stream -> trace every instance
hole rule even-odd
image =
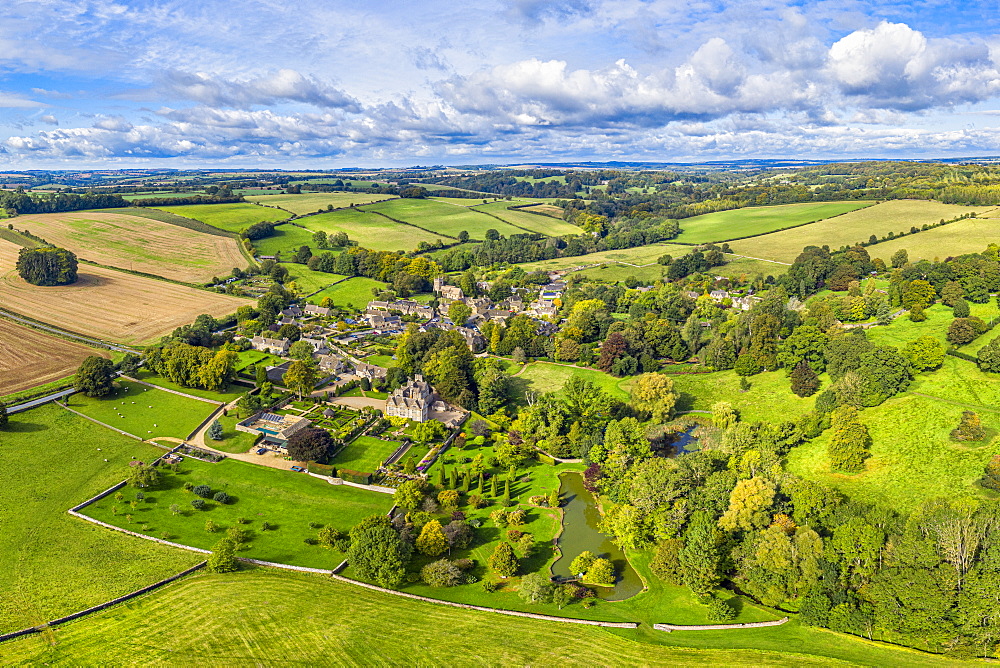
[[[598,531],[600,515],[594,496],[584,488],[582,473],[566,473],[561,476],[560,492],[564,500],[563,530],[558,540],[562,556],[553,564],[552,571],[555,576],[574,577],[569,568],[572,560],[582,552],[589,550],[599,557],[611,559],[618,578],[614,587],[593,587],[600,598],[612,601],[630,598],[643,590],[643,584],[638,574],[628,562],[622,550],[607,536]]]

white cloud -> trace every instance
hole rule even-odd
[[[160,95],[174,96],[212,106],[247,108],[257,105],[270,105],[282,102],[300,102],[324,108],[339,108],[356,113],[360,107],[357,100],[331,85],[291,69],[280,70],[245,80],[227,80],[204,73],[192,73],[171,71],[164,74],[158,91]]]

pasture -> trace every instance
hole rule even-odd
[[[882,258],[888,265],[893,254],[900,249],[905,249],[911,262],[921,259],[933,260],[970,253],[982,253],[990,243],[996,243],[1000,237],[1000,218],[976,218],[967,219],[915,234],[877,244],[868,248],[871,258]]]
[[[751,277],[758,275],[765,277],[769,275],[777,277],[787,272],[789,265],[765,260],[744,257],[726,254],[727,264],[712,268],[711,273],[732,278]]]
[[[295,282],[298,294],[308,294],[320,290],[345,277],[342,275],[310,270],[307,265],[294,263],[282,263],[289,271],[290,279]]]
[[[329,234],[345,232],[351,240],[356,242],[362,247],[380,251],[411,251],[416,249],[420,242],[437,243],[453,243],[454,241],[409,225],[403,225],[376,214],[354,209],[343,210],[311,216],[296,221],[297,224],[305,226],[311,231],[323,231]]]
[[[593,265],[605,263],[620,263],[626,266],[636,266],[655,265],[659,257],[666,254],[671,255],[675,258],[690,252],[691,248],[687,246],[668,243],[661,243],[620,250],[602,251],[579,256],[565,257],[526,263],[519,265],[526,271],[553,271],[570,269],[576,267]]]
[[[316,538],[317,528],[310,527],[310,523],[333,526],[345,532],[367,515],[386,513],[393,505],[392,496],[346,486],[334,486],[305,474],[275,469],[228,458],[214,464],[187,458],[180,464],[179,473],[163,472],[159,485],[145,493],[146,499],[134,509],[113,511],[113,506],[119,505],[114,498],[103,499],[83,509],[85,514],[107,523],[156,536],[168,532],[174,542],[209,549],[223,537],[226,529],[238,525],[237,518],[251,520],[242,526],[252,533],[252,538],[240,556],[318,568],[332,568],[343,559],[343,555],[317,545],[306,544],[305,538]],[[202,511],[192,507],[191,502],[196,496],[182,488],[185,482],[209,486],[213,493],[224,490],[232,499],[225,505],[208,498]],[[208,519],[220,526],[218,533],[205,530]],[[176,514],[169,509],[175,503],[181,511]],[[132,523],[123,515],[127,512],[133,514]]]
[[[5,319],[0,319],[0,396],[8,395],[73,375],[83,360],[92,355],[110,357],[109,351],[90,347],[41,332]]]
[[[820,246],[827,245],[833,250],[867,240],[873,234],[880,238],[889,233],[908,232],[912,226],[919,228],[923,225],[956,218],[977,208],[922,200],[892,200],[815,223],[731,243],[732,250],[738,254],[790,263],[799,255],[804,247],[810,245]],[[927,232],[921,232],[907,240],[914,240]]]
[[[781,627],[757,629],[748,632],[710,631],[662,633],[645,627],[632,631],[612,631],[590,626],[541,621],[428,604],[358,587],[318,575],[254,569],[227,575],[196,574],[145,597],[52,630],[53,643],[47,635],[32,635],[3,645],[5,656],[11,663],[27,665],[121,665],[139,662],[211,665],[315,664],[318,656],[338,658],[333,663],[352,665],[373,663],[371,639],[393,628],[392,641],[379,644],[376,663],[387,665],[433,665],[468,666],[499,665],[576,666],[606,665],[610,656],[618,665],[665,666],[723,665],[814,666],[845,662],[868,665],[945,666],[949,659],[852,639],[838,634],[809,629],[793,621]],[[205,614],[191,615],[207,601],[226,601]],[[599,605],[594,610],[613,610],[617,604]],[[289,632],[289,620],[295,620],[295,632]],[[169,632],[164,631],[163,620],[169,620]],[[475,638],[474,653],[468,648]]]
[[[124,479],[132,456],[148,462],[164,451],[113,432],[51,404],[11,416],[10,425],[2,432],[3,446],[0,450],[0,505],[3,509],[3,530],[0,534],[0,632],[6,632],[45,622],[123,595],[188,568],[203,559],[196,555],[106,530],[69,516],[65,510]],[[0,651],[6,665],[11,661],[6,644]]]
[[[995,435],[1000,427],[1000,415],[995,408],[987,408],[907,393],[860,413],[860,421],[868,426],[873,440],[872,457],[867,461],[865,471],[854,476],[831,472],[827,453],[830,431],[791,450],[787,459],[787,467],[790,472],[839,489],[856,502],[870,503],[906,512],[914,510],[922,501],[933,498],[985,498],[988,494],[976,484],[990,458],[1000,450],[1000,443]],[[957,426],[962,412],[967,408],[978,411],[984,425],[995,437],[987,444],[962,444],[950,441],[949,432]],[[953,364],[963,364],[973,369],[975,365],[956,359]],[[980,392],[981,388],[967,387],[965,392]],[[965,380],[956,380],[948,385],[965,385]],[[989,393],[994,402],[997,395],[994,387]],[[948,373],[943,369],[933,374]]]
[[[433,233],[456,238],[461,231],[467,231],[472,239],[484,240],[487,229],[495,229],[502,235],[523,234],[524,230],[518,228],[464,206],[449,204],[432,200],[408,199],[398,199],[365,207],[361,210],[378,212],[398,220],[404,221]]]
[[[290,216],[287,211],[260,206],[247,202],[210,204],[167,206],[153,207],[159,210],[194,219],[217,228],[238,233],[253,224],[259,222],[275,222],[288,219]]]
[[[82,334],[123,343],[140,345],[154,341],[181,325],[191,323],[199,315],[205,313],[218,317],[232,313],[247,300],[100,267],[81,265],[77,282],[71,285],[42,287],[28,284],[19,277],[15,269],[18,247],[0,239],[0,300],[6,308],[25,316]]]
[[[374,299],[372,289],[377,288],[381,289],[386,287],[384,283],[365,277],[355,277],[325,289],[309,298],[310,303],[320,304],[324,298],[330,297],[337,307],[350,307],[356,309],[363,310],[369,301]]]
[[[840,201],[836,202],[814,202],[771,206],[751,207],[711,213],[678,220],[682,231],[675,241],[696,244],[718,242],[776,231],[829,218],[870,206],[873,202],[861,201]]]
[[[326,210],[331,206],[336,210],[353,204],[360,205],[372,203],[394,198],[394,195],[344,192],[332,192],[330,193],[276,194],[246,195],[245,199],[251,202],[273,207],[277,207],[298,215],[310,214],[320,210]]]
[[[163,437],[186,438],[217,406],[207,402],[193,399],[125,380],[117,380],[115,392],[107,397],[95,398],[79,393],[70,396],[66,403],[68,407],[94,419],[145,439]]]
[[[270,256],[278,255],[287,259],[292,258],[297,250],[303,245],[308,246],[317,253],[316,245],[312,238],[313,232],[291,223],[286,223],[275,227],[274,232],[271,236],[251,242],[259,255]]]
[[[584,233],[582,229],[561,219],[561,209],[547,205],[540,205],[546,208],[559,212],[554,216],[529,213],[523,210],[513,209],[508,209],[510,202],[500,201],[499,202],[477,205],[474,210],[488,212],[505,220],[526,231],[539,233],[549,236],[578,235]]]
[[[104,265],[148,273],[183,282],[204,283],[215,277],[229,274],[234,267],[246,267],[247,261],[240,250],[237,240],[227,237],[206,234],[149,218],[103,211],[27,215],[18,217],[17,226],[75,253],[81,258]]]
[[[671,375],[675,385],[675,389],[680,395],[676,408],[680,411],[710,411],[713,404],[720,401],[728,401],[739,411],[744,420],[753,421],[765,420],[778,423],[796,419],[813,409],[815,397],[801,398],[793,394],[790,389],[790,382],[784,370],[757,374],[749,378],[752,387],[744,393],[739,388],[739,378],[733,370],[709,373]],[[824,390],[827,377],[823,376],[824,384]]]

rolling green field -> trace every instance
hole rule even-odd
[[[362,210],[379,212],[396,219],[402,220],[434,233],[455,237],[462,231],[467,231],[473,239],[481,240],[485,238],[485,232],[489,229],[495,229],[502,235],[523,234],[524,230],[505,224],[501,221],[464,206],[457,206],[431,200],[399,199],[364,207]]]
[[[120,596],[174,574],[202,560],[198,556],[112,532],[71,517],[65,510],[124,479],[131,458],[149,461],[165,451],[120,435],[51,404],[11,416],[10,425],[2,432],[0,454],[0,514],[3,530],[0,534],[0,632],[6,632],[45,622]],[[0,646],[1,662],[9,664],[8,646]]]
[[[259,255],[270,256],[279,254],[286,259],[290,259],[301,246],[309,246],[315,254],[317,249],[312,237],[313,232],[291,223],[286,223],[276,227],[273,235],[253,242],[254,247]]]
[[[519,204],[527,202],[514,202],[501,200],[497,202],[477,205],[474,210],[486,211],[524,229],[550,236],[575,235],[583,233],[582,229],[559,218],[534,214],[514,209],[507,209],[513,204]]]
[[[711,273],[734,278],[746,277],[748,278],[758,275],[765,277],[769,275],[777,277],[786,273],[789,265],[761,260],[730,255],[726,255],[727,264],[711,268]]]
[[[943,304],[937,303],[925,309],[926,320],[921,322],[913,322],[904,314],[893,320],[892,325],[872,327],[866,333],[869,340],[879,345],[889,345],[900,347],[921,336],[930,335],[939,340],[946,348],[950,346],[946,339],[947,330],[954,318],[953,309]],[[970,303],[970,315],[980,317],[986,322],[999,315],[995,302],[984,304]],[[991,332],[987,332],[962,350],[972,354],[991,338]],[[973,347],[971,351],[965,348]]]
[[[956,256],[968,253],[982,253],[990,243],[996,243],[1000,234],[1000,218],[976,218],[967,219],[915,234],[877,244],[868,248],[871,258],[882,258],[888,265],[893,254],[900,249],[905,249],[911,262],[923,259],[933,260],[938,257],[941,261],[950,256]]]
[[[904,511],[912,510],[924,500],[937,497],[954,499],[966,497],[984,497],[988,494],[975,483],[982,476],[985,463],[1000,450],[1000,444],[995,437],[987,444],[977,447],[951,442],[949,432],[956,427],[965,406],[908,393],[889,400],[880,406],[864,410],[860,415],[861,422],[868,426],[873,439],[872,454],[863,473],[851,476],[831,472],[826,452],[830,436],[829,431],[789,452],[787,468],[793,473],[840,489],[854,501],[871,503]],[[1000,413],[978,409],[984,426],[994,434],[1000,425]],[[975,366],[957,359],[954,364],[964,364],[975,370]]]
[[[523,396],[524,391],[529,390],[539,393],[554,392],[559,393],[567,380],[572,376],[580,377],[600,387],[611,395],[624,401],[629,400],[629,393],[626,388],[631,379],[621,379],[594,369],[581,368],[559,364],[543,362],[535,362],[530,364],[514,378],[514,384],[518,394]]]
[[[322,289],[343,278],[343,275],[317,271],[309,269],[306,265],[294,263],[282,263],[289,271],[290,279],[295,282],[300,294],[308,294]]]
[[[977,207],[969,207],[922,200],[892,200],[812,224],[730,243],[732,248],[737,254],[792,263],[806,245],[828,245],[833,249],[867,240],[873,234],[880,238],[890,232],[898,233],[909,230],[911,226],[920,227],[924,224],[936,223],[942,219],[949,220],[968,212],[975,211]],[[908,239],[915,239],[927,232],[922,232]]]
[[[236,203],[153,207],[159,210],[194,219],[218,228],[233,232],[239,232],[254,223],[264,221],[273,222],[287,219],[290,215],[285,211],[260,206],[245,202]]]
[[[357,309],[363,310],[369,301],[373,300],[372,288],[384,288],[385,284],[370,278],[360,277],[355,277],[324,290],[309,298],[310,302],[318,304],[326,297],[330,297],[338,307],[348,306]]]
[[[659,257],[665,254],[669,254],[675,257],[686,254],[692,249],[688,246],[666,243],[661,243],[620,250],[603,251],[579,256],[557,258],[521,264],[525,271],[547,271],[562,270],[585,265],[620,262],[635,265],[654,265]]]
[[[326,209],[331,205],[336,209],[354,204],[361,205],[391,199],[396,196],[391,195],[345,192],[334,192],[330,193],[276,194],[250,195],[244,196],[248,201],[268,206],[275,206],[298,215],[303,215]]]
[[[752,207],[711,213],[679,220],[682,232],[675,241],[696,244],[722,241],[782,230],[787,228],[828,218],[870,206],[872,202],[858,201],[841,201],[837,202],[805,203],[772,206]]]
[[[361,246],[375,250],[390,251],[414,251],[420,242],[434,243],[439,241],[445,243],[453,243],[453,240],[444,238],[413,226],[400,224],[379,215],[359,210],[347,209],[344,210],[311,216],[296,221],[312,231],[323,231],[329,233],[344,232]]]
[[[253,536],[239,556],[317,568],[334,568],[344,557],[331,550],[305,543],[305,539],[316,537],[318,529],[309,527],[310,522],[333,526],[345,532],[366,516],[387,512],[392,505],[392,496],[346,486],[335,486],[302,473],[280,470],[231,459],[212,464],[188,458],[181,464],[179,473],[164,472],[157,487],[146,492],[146,500],[133,510],[109,497],[87,507],[84,513],[101,521],[158,537],[166,531],[174,542],[209,549],[223,537],[226,529],[237,524],[237,518],[250,519],[244,526]],[[193,508],[190,501],[196,497],[181,487],[186,482],[209,485],[213,492],[224,491],[232,497],[231,503],[223,505],[209,498],[203,510]],[[208,519],[220,526],[219,532],[212,533],[205,530]],[[175,515],[169,508],[175,503],[181,511]],[[262,531],[263,522],[268,522],[273,528]],[[112,509],[116,504],[120,507],[118,516],[113,514]],[[128,523],[125,513],[133,514],[133,523]]]
[[[739,391],[739,378],[733,370],[702,374],[680,374],[671,376],[680,395],[677,405],[677,411],[710,411],[713,404],[719,401],[728,401],[739,411],[743,419],[751,421],[764,420],[774,422],[794,420],[813,409],[814,397],[801,398],[791,393],[790,383],[784,370],[758,374],[749,378],[752,387],[746,392]]]
[[[519,618],[428,604],[370,590],[315,575],[254,569],[227,575],[196,574],[151,595],[55,629],[50,636],[34,635],[4,644],[4,657],[15,665],[182,665],[217,666],[289,664],[299,665],[600,666],[608,665],[649,666],[825,666],[834,665],[949,666],[946,658],[845,637],[839,634],[806,628],[793,621],[781,627],[736,631],[658,632],[646,626],[633,630],[616,630]],[[372,640],[390,628],[393,638],[373,651]],[[225,601],[225,605],[204,608],[205,601]],[[170,632],[164,632],[162,620],[170,620]],[[295,619],[294,632],[288,626]]]
[[[116,393],[104,398],[92,398],[78,392],[67,399],[67,405],[78,412],[142,438],[169,437],[186,438],[191,431],[215,409],[214,405],[119,379]]]
[[[400,447],[401,443],[365,436],[360,436],[346,446],[339,452],[331,463],[335,467],[366,473],[374,473],[384,461]]]

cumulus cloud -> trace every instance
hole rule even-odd
[[[282,102],[298,102],[324,108],[337,108],[352,112],[360,111],[360,103],[354,98],[333,86],[291,69],[282,69],[261,76],[244,80],[228,80],[203,73],[194,73],[171,71],[164,74],[157,94],[173,96],[212,106],[242,108],[247,108],[257,105],[270,105]]]
[[[876,28],[854,31],[836,42],[829,48],[828,71],[843,93],[859,99],[858,103],[868,106],[904,109],[923,109],[935,106],[986,100],[1000,94],[1000,71],[987,43],[943,38],[930,39],[907,25],[882,21]]]

